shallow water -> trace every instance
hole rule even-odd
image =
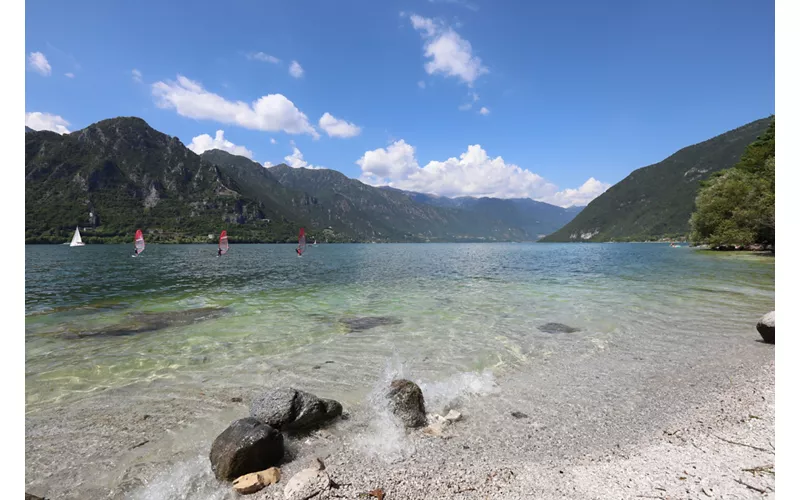
[[[761,257],[735,258],[654,244],[553,245],[549,244],[399,244],[395,245],[318,245],[298,259],[290,245],[237,245],[225,256],[217,259],[215,246],[151,245],[140,258],[131,258],[128,246],[26,246],[26,400],[28,412],[78,399],[89,393],[145,380],[166,379],[185,386],[224,377],[227,384],[253,383],[261,371],[279,369],[305,372],[315,386],[324,372],[328,393],[340,397],[364,397],[388,358],[396,358],[434,380],[458,373],[528,364],[559,352],[580,356],[613,337],[658,335],[678,318],[693,329],[686,336],[719,329],[720,321],[752,323],[774,305],[774,259]],[[547,323],[561,323],[581,330],[576,333],[547,334],[537,328]],[[197,308],[221,308],[208,315],[190,313]]]
[[[140,258],[131,258],[129,246],[26,246],[26,398],[27,430],[26,484],[48,487],[56,482],[30,474],[58,469],[63,487],[79,496],[58,496],[57,490],[41,490],[54,498],[80,498],[82,487],[117,489],[131,478],[148,478],[148,485],[131,494],[136,498],[201,498],[222,498],[226,489],[212,481],[205,454],[212,439],[231,419],[241,417],[247,409],[215,408],[201,394],[247,394],[273,385],[290,385],[341,401],[347,409],[369,408],[347,428],[355,450],[392,461],[410,457],[415,447],[376,408],[375,397],[394,375],[406,375],[421,384],[429,411],[439,411],[462,395],[495,398],[483,406],[472,404],[462,428],[479,442],[468,442],[473,451],[500,457],[506,448],[536,456],[565,454],[574,442],[619,442],[616,429],[637,429],[711,392],[744,362],[759,363],[773,354],[755,344],[757,318],[774,308],[774,258],[752,255],[704,252],[658,244],[394,244],[390,245],[318,245],[298,259],[291,245],[236,245],[221,259],[212,245],[150,245]],[[177,431],[138,449],[117,452],[110,444],[131,447],[120,428],[142,425],[139,406]],[[550,429],[532,441],[522,428],[506,425],[509,409],[520,409]],[[172,465],[153,477],[146,467],[165,462]]]

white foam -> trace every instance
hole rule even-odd
[[[423,381],[418,384],[422,390],[425,401],[427,411],[441,411],[447,406],[462,398],[468,398],[476,396],[482,396],[499,391],[493,373],[489,371],[481,372],[462,372],[442,381],[428,383]]]
[[[175,464],[135,491],[130,498],[136,500],[224,500],[229,492],[229,488],[225,488],[214,478],[207,455],[198,457]]]

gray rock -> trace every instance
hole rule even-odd
[[[325,467],[321,460],[317,459],[311,467],[301,470],[289,479],[284,489],[284,500],[306,500],[315,497],[321,493],[330,489],[332,485],[331,479],[325,470]]]
[[[319,398],[312,394],[291,388],[275,388],[260,395],[253,400],[250,407],[250,416],[268,425],[282,431],[291,433],[314,429],[331,421],[342,414],[342,405],[334,400]]]
[[[389,407],[393,414],[399,418],[406,427],[413,428],[425,426],[427,421],[423,395],[421,390],[418,385],[411,381],[403,379],[397,379],[391,382],[387,397],[389,401]]]
[[[758,322],[756,327],[765,343],[775,344],[775,311],[771,311],[763,316]]]
[[[366,317],[344,318],[340,320],[341,322],[347,326],[349,331],[352,332],[362,331],[381,326],[401,324],[403,320],[389,316],[376,316],[374,317]]]
[[[235,421],[215,439],[212,445],[209,457],[211,462],[212,469],[217,479],[229,481],[246,474],[261,471],[278,464],[284,456],[283,436],[279,431],[253,418],[248,417]]]
[[[564,324],[558,323],[547,323],[536,327],[541,331],[547,333],[571,333],[576,332],[581,330]]]

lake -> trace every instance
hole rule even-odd
[[[218,259],[214,245],[150,245],[139,258],[131,258],[132,245],[26,246],[26,414],[28,423],[26,473],[65,460],[71,437],[56,435],[64,429],[57,416],[71,410],[89,426],[94,420],[79,409],[108,408],[164,398],[189,407],[200,393],[237,394],[283,383],[340,400],[346,407],[364,405],[377,386],[399,373],[419,381],[431,405],[440,405],[460,395],[500,394],[513,404],[527,388],[542,396],[542,419],[575,400],[589,406],[608,400],[610,392],[587,381],[599,379],[627,396],[633,426],[663,410],[659,403],[677,405],[686,398],[640,391],[637,383],[650,378],[654,385],[676,382],[701,367],[719,375],[696,383],[717,383],[740,363],[771,359],[772,351],[758,350],[755,322],[774,307],[774,258],[746,254],[723,254],[658,244],[319,244],[298,258],[292,245],[232,245],[228,254]],[[178,427],[196,424],[211,436],[232,413],[213,407],[201,415],[188,412],[170,423]],[[102,466],[117,472],[97,481],[112,489],[140,457],[108,464]],[[151,443],[151,460],[169,461],[158,443]],[[191,450],[170,443],[170,454]],[[208,441],[196,446],[207,453]]]

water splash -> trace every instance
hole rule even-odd
[[[462,372],[441,381],[427,383],[423,382],[419,384],[423,392],[427,411],[444,413],[445,408],[460,406],[472,397],[486,395],[500,391],[492,371],[487,370],[482,372]]]
[[[134,500],[225,500],[229,497],[230,489],[222,487],[212,474],[207,456],[199,456],[193,459],[174,464],[138,489],[129,497]]]

